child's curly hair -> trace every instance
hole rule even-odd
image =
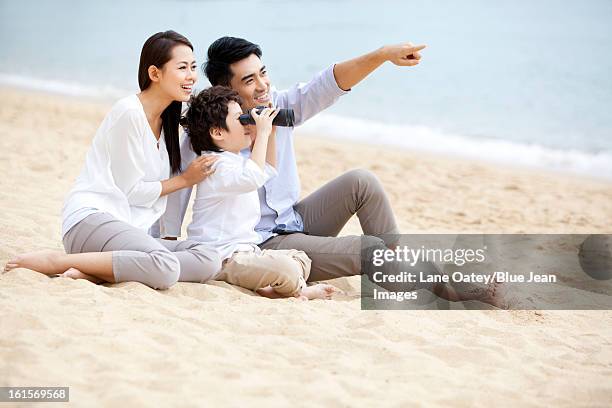
[[[192,95],[188,103],[189,107],[184,117],[182,117],[180,122],[190,139],[191,145],[195,153],[199,155],[206,151],[211,151],[218,152],[222,151],[214,142],[210,134],[211,128],[220,128],[228,131],[226,119],[228,114],[228,104],[233,101],[242,104],[242,100],[236,91],[224,86],[213,86],[203,90],[196,95]]]

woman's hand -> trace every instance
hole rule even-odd
[[[255,121],[256,125],[257,133],[257,137],[262,136],[266,137],[270,135],[272,130],[272,123],[274,119],[278,114],[279,110],[271,107],[263,109],[258,115],[256,107],[251,110],[251,114]]]
[[[217,157],[213,155],[205,155],[199,157],[195,159],[191,162],[186,170],[179,176],[183,179],[185,183],[185,187],[189,187],[202,181],[214,172],[212,166],[217,159]]]
[[[189,188],[203,180],[214,172],[212,168],[213,163],[217,160],[217,157],[213,155],[208,155],[204,156],[200,156],[192,161],[182,174],[172,177],[169,179],[161,181],[161,191],[160,196],[165,196],[181,189],[185,188]]]

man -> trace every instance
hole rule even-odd
[[[260,234],[262,249],[295,249],[305,251],[312,260],[309,282],[361,274],[361,236],[336,237],[352,215],[358,216],[364,235],[398,234],[399,230],[388,199],[378,179],[369,171],[360,169],[347,172],[326,184],[299,202],[300,187],[293,144],[293,128],[277,127],[277,175],[258,190],[261,208],[261,219],[255,230]],[[299,125],[331,105],[385,62],[389,61],[397,66],[410,67],[418,65],[425,45],[415,46],[411,43],[387,46],[359,57],[332,65],[317,74],[308,83],[298,84],[287,90],[279,91],[272,87],[271,80],[261,59],[262,53],[259,46],[241,38],[222,37],[210,45],[204,71],[211,84],[228,86],[237,91],[243,100],[243,110],[248,111],[254,107],[271,104],[276,107],[293,109],[295,113],[295,126]],[[180,229],[190,194],[189,188],[168,198],[168,211],[161,221],[161,234],[165,237],[176,237],[180,235]],[[248,149],[241,153],[247,157],[250,153]]]

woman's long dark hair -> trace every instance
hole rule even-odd
[[[138,74],[138,79],[140,90],[143,91],[149,87],[151,83],[148,70],[152,65],[160,69],[171,59],[173,48],[179,45],[185,45],[194,50],[191,42],[185,37],[174,31],[171,30],[157,33],[148,38],[144,44],[141,53]],[[162,113],[162,126],[164,131],[166,148],[168,152],[171,170],[174,174],[181,171],[181,160],[178,131],[182,105],[180,101],[173,101]]]

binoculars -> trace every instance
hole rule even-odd
[[[277,115],[274,119],[272,124],[275,126],[288,127],[293,127],[295,120],[294,113],[293,109],[280,109]],[[240,121],[244,125],[256,125],[255,121],[250,112],[238,116]],[[257,106],[256,111],[259,115],[262,110],[266,108],[265,106]]]

